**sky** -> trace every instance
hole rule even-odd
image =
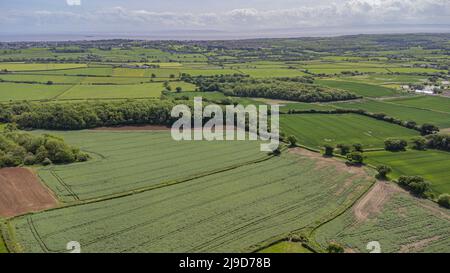
[[[66,34],[70,33],[87,34],[129,34],[142,35],[154,33],[182,33],[186,34],[190,31],[209,31],[229,33],[236,32],[274,33],[282,28],[286,34],[315,29],[332,29],[357,30],[361,32],[374,26],[388,30],[395,26],[414,29],[419,25],[427,25],[430,30],[437,27],[440,31],[450,26],[450,0],[0,0],[0,35],[45,34]]]

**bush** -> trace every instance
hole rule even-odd
[[[383,180],[387,179],[387,175],[392,171],[391,167],[384,165],[379,165],[381,166],[377,166],[377,169],[378,173],[376,177],[379,179],[383,179]]]
[[[436,126],[432,124],[426,123],[421,126],[420,129],[422,135],[426,135],[435,134],[433,133],[439,132],[439,128]]]
[[[412,144],[412,148],[418,150],[425,150],[426,146],[426,139],[422,137],[415,137],[417,138],[413,138],[411,142]]]
[[[349,145],[342,144],[338,144],[337,146],[338,150],[339,148],[340,150],[341,155],[346,155],[350,152],[351,148]]]
[[[362,164],[364,160],[364,158],[363,153],[355,151],[350,153],[347,156],[347,162],[351,164]]]
[[[390,151],[403,151],[405,150],[407,146],[407,142],[406,140],[398,139],[386,139],[384,145],[385,143],[385,150]]]
[[[340,244],[332,242],[332,243],[329,244],[327,248],[327,252],[330,253],[344,253],[344,249]]]
[[[439,206],[440,204],[441,206],[446,208],[450,208],[450,194],[441,194],[438,199]]]
[[[423,179],[425,178],[418,176],[401,176],[398,181],[399,185],[400,185],[413,193],[417,195],[422,196],[428,191],[430,190],[430,184]]]
[[[24,164],[28,166],[33,165],[36,163],[36,157],[32,154],[28,154],[24,159]]]
[[[42,162],[42,165],[47,166],[52,164],[52,162],[49,158],[45,158]]]
[[[363,145],[358,143],[354,144],[353,143],[353,147],[354,151],[363,152]]]
[[[325,146],[324,144],[325,156],[333,156],[334,152],[334,147],[330,145],[326,144]]]
[[[291,135],[287,138],[287,140],[289,143],[291,147],[295,147],[297,142],[297,140],[295,136]]]

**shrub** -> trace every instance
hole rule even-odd
[[[398,181],[399,184],[408,190],[417,195],[422,196],[428,191],[430,190],[430,184],[423,179],[425,178],[418,176],[401,176]]]
[[[42,162],[42,165],[47,166],[52,164],[52,162],[49,158],[45,158]]]
[[[33,165],[36,163],[36,157],[32,154],[28,154],[24,159],[24,164],[28,166]]]
[[[333,156],[334,151],[334,147],[330,145],[327,144],[325,145],[324,146],[325,153],[323,153],[327,156]]]
[[[295,136],[291,135],[290,135],[287,139],[291,147],[292,147],[296,146],[297,140]]]
[[[338,150],[339,148],[340,150],[341,155],[346,155],[350,152],[351,148],[349,145],[342,144],[338,144],[337,146]]]
[[[344,249],[340,244],[333,242],[329,244],[327,248],[327,252],[330,253],[344,253]]]
[[[437,132],[439,132],[439,128],[433,124],[425,123],[420,128],[421,134],[424,135],[428,135],[433,134]]]
[[[406,140],[398,139],[386,139],[384,145],[385,143],[385,150],[390,151],[403,151],[405,150],[407,146],[407,142]]]
[[[438,199],[438,201],[439,205],[440,205],[446,208],[450,208],[450,194],[441,194]]]
[[[418,150],[425,150],[426,146],[426,139],[422,137],[415,137],[417,138],[413,138],[411,142],[412,144],[412,148]]]
[[[378,173],[376,177],[379,179],[387,179],[387,175],[392,171],[391,167],[384,165],[379,165],[381,166],[377,166],[377,169]]]
[[[347,162],[351,164],[362,164],[364,160],[364,158],[363,153],[355,151],[350,153],[347,156]]]
[[[363,152],[363,145],[359,143],[355,143],[357,144],[353,144],[353,147],[354,151]]]

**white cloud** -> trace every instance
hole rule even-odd
[[[338,26],[361,26],[369,24],[450,24],[450,0],[335,0],[331,3],[287,9],[262,10],[254,8],[236,9],[225,12],[193,13],[189,12],[158,12],[142,9],[138,10],[121,7],[106,8],[94,11],[90,10],[65,12],[61,11],[7,12],[0,14],[0,21],[6,22],[23,20],[29,24],[46,25],[50,28],[59,24],[69,29],[78,24],[90,25],[94,27],[110,28],[114,30],[121,29],[152,30],[196,28],[201,29],[247,29],[288,28]],[[79,2],[79,0],[67,0],[67,4]]]
[[[67,5],[72,6],[80,6],[81,4],[81,0],[66,0]]]

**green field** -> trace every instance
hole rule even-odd
[[[353,114],[296,114],[292,115],[284,115],[280,116],[280,123],[281,131],[289,135],[295,135],[299,143],[310,147],[319,148],[326,144],[334,145],[339,144],[352,144],[359,143],[363,144],[365,148],[383,148],[385,139],[391,137],[396,137],[408,139],[419,134],[418,132],[396,125],[374,119],[369,117]]]
[[[415,121],[420,125],[426,123],[430,123],[434,124],[440,128],[450,128],[450,114],[430,110],[420,109],[399,104],[390,103],[389,101],[386,102],[382,101],[369,100],[365,101],[350,102],[338,103],[334,103],[333,105],[340,108],[351,109],[362,109],[374,113],[383,113],[388,115],[399,119],[405,121]]]
[[[450,98],[445,97],[429,96],[419,96],[417,97],[412,97],[390,100],[390,102],[397,104],[423,109],[429,109],[438,112],[442,112],[450,114]]]
[[[243,73],[249,75],[252,77],[260,78],[275,77],[293,77],[303,76],[307,75],[303,72],[299,70],[295,69],[279,69],[275,68],[263,69],[260,68],[256,69],[238,69]]]
[[[153,98],[158,99],[164,89],[163,84],[161,83],[148,83],[144,84],[124,85],[75,85],[56,98],[61,99],[97,99],[101,98],[105,99],[126,98]],[[178,86],[183,88],[186,91],[193,90],[196,86],[183,82],[171,82],[170,85],[174,90]]]
[[[450,239],[448,232],[450,229],[449,212],[444,209],[437,208],[437,206],[430,201],[420,200],[402,192],[397,192],[389,195],[387,200],[382,201],[377,205],[382,204],[380,208],[370,213],[368,219],[364,220],[357,219],[353,209],[349,209],[346,213],[318,229],[315,233],[316,239],[323,247],[327,246],[329,242],[337,242],[342,245],[349,251],[360,252],[370,252],[365,248],[369,242],[375,241],[379,242],[383,253],[398,252],[441,252],[445,253],[449,251]]]
[[[399,93],[393,89],[375,85],[362,83],[345,81],[331,80],[316,80],[316,83],[333,88],[335,88],[347,90],[364,97],[380,97],[393,96]]]
[[[265,158],[266,154],[260,152],[259,143],[238,141],[234,142],[222,141],[217,142],[175,141],[170,137],[170,131],[164,132],[115,132],[82,131],[78,132],[55,132],[56,135],[61,136],[69,143],[79,147],[83,150],[93,153],[94,159],[86,163],[52,167],[39,170],[39,175],[55,192],[63,201],[72,201],[76,199],[87,199],[170,183],[193,177],[199,174],[228,168],[234,165]]]
[[[17,243],[15,249],[19,251],[32,252],[62,252],[67,242],[73,240],[80,242],[83,253],[94,252],[248,252],[257,249],[259,245],[268,243],[275,238],[310,225],[315,225],[317,220],[329,217],[338,209],[346,206],[365,189],[372,184],[372,180],[347,172],[338,170],[332,165],[319,164],[313,159],[288,154],[255,164],[240,164],[239,168],[207,176],[182,183],[120,198],[43,212],[16,218],[10,223],[15,230],[13,241]],[[158,168],[153,171],[154,175],[165,176],[170,175],[171,169]],[[190,166],[204,169],[190,159]],[[121,172],[127,172],[126,162],[120,168]],[[135,177],[128,177],[124,182],[137,181]],[[78,181],[84,180],[82,174],[77,172]],[[167,157],[159,155],[154,161]],[[127,148],[125,144],[120,151],[125,152]],[[195,154],[204,154],[199,150],[195,150]],[[102,176],[109,175],[106,171]]]
[[[450,193],[450,174],[449,170],[450,162],[450,153],[444,151],[432,150],[423,151],[409,150],[405,152],[392,152],[384,151],[370,152],[366,154],[368,162],[374,165],[387,165],[393,168],[392,178],[397,178],[401,175],[418,175],[423,177],[432,184],[432,189],[438,193]]]
[[[5,69],[9,71],[33,71],[54,70],[60,70],[78,68],[82,68],[88,66],[85,64],[69,64],[47,63],[0,63],[0,70],[4,70]]]
[[[72,86],[68,85],[55,85],[29,84],[7,83],[0,83],[0,101],[4,102],[7,101],[35,100],[43,100],[55,98],[64,92]]]
[[[312,251],[306,248],[299,242],[294,242],[282,241],[260,251],[260,253],[312,253]]]

